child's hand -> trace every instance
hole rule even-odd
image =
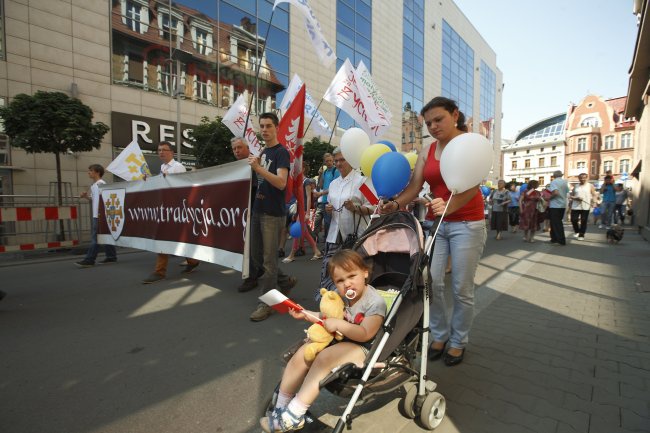
[[[289,309],[289,313],[294,319],[301,320],[306,320],[306,316],[302,310]]]
[[[332,318],[328,318],[323,321],[323,325],[328,332],[333,333],[339,331],[339,326],[342,320],[343,319]]]

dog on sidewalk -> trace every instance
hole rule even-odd
[[[606,233],[607,240],[609,244],[617,244],[622,240],[624,232],[624,229],[618,225],[615,225],[611,227],[613,228],[608,229]]]

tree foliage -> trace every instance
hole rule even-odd
[[[5,132],[11,139],[11,145],[20,148],[30,153],[52,153],[57,154],[64,153],[69,150],[73,152],[84,152],[99,148],[102,137],[108,132],[109,127],[102,122],[92,123],[93,115],[92,109],[77,99],[60,92],[50,92],[38,91],[33,95],[19,94],[5,107],[0,108],[0,114],[5,124]]]
[[[334,146],[330,145],[328,142],[320,140],[317,136],[304,143],[303,158],[304,160],[309,162],[310,170],[309,177],[313,177],[317,175],[320,167],[323,165],[323,155],[328,152],[330,153],[334,150]]]
[[[193,151],[198,163],[202,167],[207,167],[235,161],[231,146],[231,140],[234,136],[223,122],[221,117],[217,116],[213,121],[206,117],[202,117],[201,122],[193,131],[192,135],[195,141],[193,145]]]

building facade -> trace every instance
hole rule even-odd
[[[571,183],[577,183],[579,173],[586,173],[590,182],[600,183],[607,172],[611,172],[616,181],[630,187],[631,183],[630,175],[634,158],[634,129],[636,122],[634,118],[628,118],[624,116],[625,97],[605,100],[595,95],[588,95],[578,104],[569,106],[566,133],[566,169],[567,179]]]
[[[634,199],[632,207],[635,213],[634,222],[646,240],[650,240],[650,111],[648,107],[650,102],[650,78],[647,73],[650,68],[650,0],[634,0],[632,9],[638,18],[638,30],[633,59],[631,64],[628,90],[624,116],[629,117],[635,117],[637,121],[634,131],[635,149],[631,174],[634,185]]]
[[[38,90],[61,91],[76,97],[92,108],[96,119],[112,127],[97,151],[62,156],[63,180],[70,185],[73,196],[88,188],[86,169],[92,163],[107,165],[132,139],[136,139],[145,153],[154,172],[160,166],[154,151],[158,140],[176,141],[177,122],[180,126],[183,162],[192,165],[191,130],[204,117],[222,116],[241,93],[256,94],[252,114],[276,109],[294,72],[299,75],[316,101],[323,95],[340,64],[348,57],[355,66],[363,60],[393,115],[391,127],[382,138],[402,145],[402,150],[419,150],[429,139],[418,115],[423,103],[438,94],[456,99],[469,120],[470,129],[488,135],[498,149],[500,145],[502,76],[496,64],[496,54],[452,1],[428,2],[421,0],[321,0],[310,4],[326,39],[336,49],[337,61],[327,68],[320,63],[308,36],[300,9],[283,2],[274,10],[272,0],[110,0],[1,0],[0,81],[0,104],[9,102],[19,93],[32,94]],[[0,141],[0,186],[4,195],[48,195],[50,182],[56,179],[53,155],[28,153],[11,147],[4,137]],[[353,121],[325,101],[319,110],[335,131],[333,145]],[[255,80],[256,65],[260,64],[259,79]]]
[[[541,187],[551,182],[551,176],[556,169],[564,171],[566,114],[562,113],[547,118],[533,124],[522,130],[511,144],[507,144],[502,147],[502,167],[503,179],[507,182],[514,181],[518,183],[526,183],[531,180],[538,180]]]

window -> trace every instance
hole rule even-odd
[[[544,167],[545,165],[545,158],[539,158],[538,162],[538,166],[540,167]]]
[[[544,148],[542,148],[544,147],[540,148],[540,153],[543,153],[544,152]]]
[[[558,157],[554,156],[550,158],[552,159],[551,160],[550,165],[552,166],[556,166],[557,164],[557,158]]]
[[[552,150],[555,151],[556,150],[556,146],[552,146]]]
[[[128,57],[128,81],[133,82],[139,83],[143,83],[144,78],[143,57],[136,54],[131,53]]]
[[[631,135],[630,133],[626,133],[621,135],[621,149],[630,148],[632,147],[631,139]]]
[[[597,173],[597,162],[594,160],[592,160],[591,163],[591,169],[590,173],[593,175],[596,175]]]
[[[578,138],[577,148],[577,152],[581,152],[586,151],[586,138],[584,137],[580,137],[582,138]]]
[[[529,176],[528,178],[527,176],[524,180],[524,183],[528,183],[530,180]]]
[[[614,149],[614,137],[613,135],[609,135],[605,137],[604,144],[604,150],[609,150]]]
[[[133,1],[126,1],[126,11],[125,13],[127,26],[132,30],[139,33],[141,32],[141,6]]]
[[[530,168],[530,159],[525,159],[524,164],[525,164],[525,168]]]
[[[545,185],[545,178],[544,176],[540,176],[538,179],[538,183],[539,181],[540,186]]]
[[[586,168],[586,162],[584,161],[578,161],[576,164],[576,169],[580,170],[580,172],[584,172]]]
[[[611,161],[604,161],[603,164],[603,170],[604,172],[611,171],[613,166],[613,161],[609,160]]]
[[[174,74],[175,68],[173,68],[172,64],[166,62],[160,66],[160,81],[159,90],[165,93],[172,93],[176,87],[176,75]]]
[[[511,169],[514,170],[518,169],[517,168],[517,161],[512,161]]]
[[[530,149],[527,149],[526,152],[526,154],[529,154],[530,153]]]
[[[630,169],[630,160],[628,159],[621,159],[619,163],[619,173],[621,174],[625,173],[629,173]]]
[[[195,77],[196,94],[196,98],[202,100],[207,101],[211,101],[211,96],[209,93],[209,87],[207,82],[201,81],[201,77],[197,74]]]
[[[210,48],[208,44],[208,39],[209,33],[203,29],[195,28],[196,39],[196,43],[195,45],[197,50],[200,54],[207,55],[211,52]]]
[[[592,138],[592,149],[593,151],[597,151],[598,149],[598,136],[594,135]]]
[[[599,119],[595,117],[591,116],[582,120],[580,127],[598,127],[600,123]]]
[[[516,156],[517,152],[515,150],[513,153],[513,156]]]

